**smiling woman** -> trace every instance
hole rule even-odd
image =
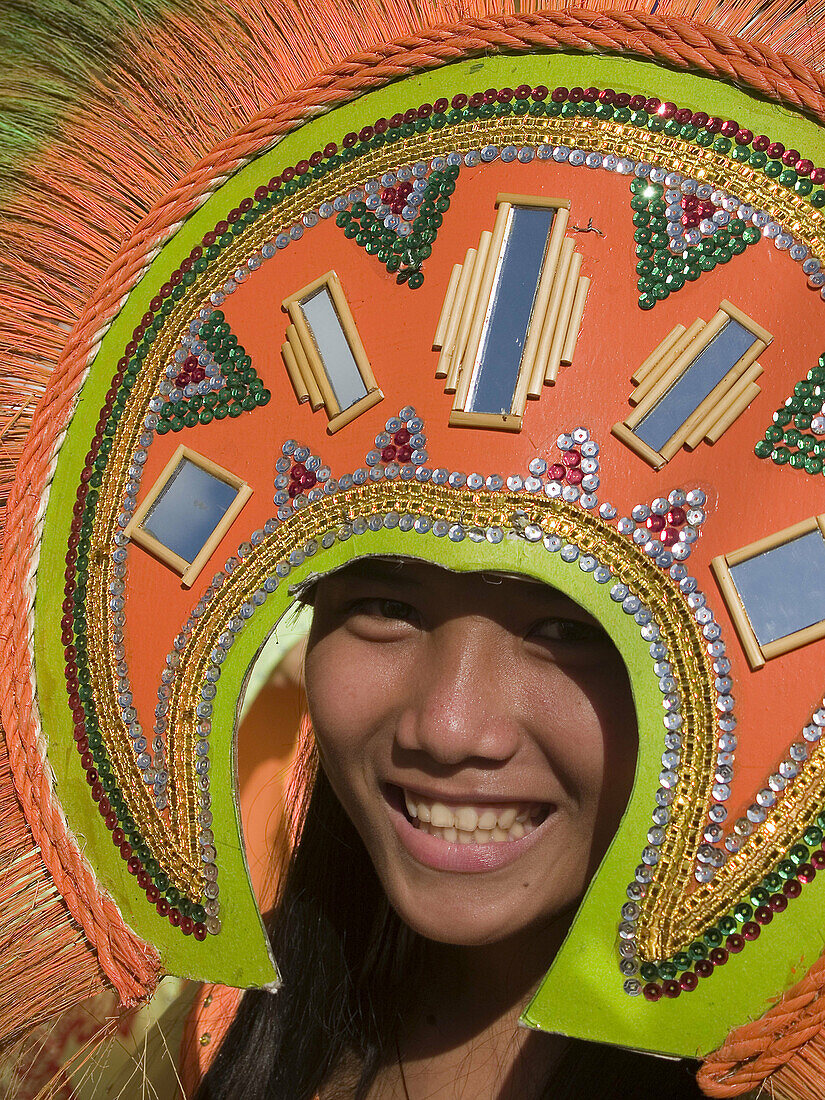
[[[674,1098],[700,1095],[685,1068],[623,1052],[602,1052],[596,1080],[582,1043],[518,1028],[518,1017],[567,933],[574,912],[617,827],[632,786],[637,754],[636,714],[624,663],[605,631],[585,610],[548,584],[498,573],[456,573],[412,558],[362,558],[314,582],[304,596],[315,608],[304,672],[314,739],[295,845],[272,918],[270,934],[286,981],[277,998],[247,993],[198,1097],[306,1097],[390,1100],[468,1096],[483,1100],[538,1100],[545,1097],[634,1098],[666,1085]]]

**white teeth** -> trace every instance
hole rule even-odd
[[[451,843],[474,844],[502,843],[520,839],[535,829],[539,814],[539,806],[519,804],[500,809],[461,805],[454,808],[437,801],[425,801],[405,791],[404,799],[408,815],[419,830]]]
[[[456,827],[460,830],[472,833],[478,827],[479,819],[478,815],[472,807],[465,806],[458,808],[454,815]]]
[[[451,810],[446,806],[440,803],[436,802],[432,804],[430,811],[430,819],[432,824],[440,828],[447,827],[452,827],[454,822],[454,816]]]

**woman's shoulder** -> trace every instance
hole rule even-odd
[[[193,1097],[203,1077],[209,1068],[222,1040],[234,1017],[243,994],[242,990],[220,985],[204,985],[196,996],[185,1027],[181,1050],[180,1072],[184,1095],[188,1098]]]

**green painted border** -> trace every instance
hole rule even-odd
[[[62,674],[62,649],[54,625],[61,616],[63,561],[75,489],[113,366],[148,303],[173,269],[224,213],[280,169],[354,128],[413,103],[480,87],[543,83],[593,85],[649,94],[739,120],[755,132],[763,131],[821,164],[825,159],[825,141],[817,124],[717,81],[615,56],[548,54],[525,57],[502,56],[464,62],[391,85],[308,124],[230,179],[166,245],[111,326],[81,394],[51,488],[39,565],[34,642],[39,704],[58,792],[72,829],[127,921],[139,935],[158,945],[165,968],[178,974],[253,985],[271,982],[274,972],[248,885],[235,800],[214,807],[225,931],[201,944],[186,939],[152,911],[126,871],[79,777]],[[762,1012],[779,987],[788,986],[801,956],[809,965],[821,949],[823,875],[740,956],[687,996],[653,1005],[622,993],[614,948],[618,911],[639,856],[652,808],[661,742],[658,690],[647,668],[649,661],[628,638],[629,622],[612,604],[602,608],[597,586],[574,566],[553,565],[558,559],[543,552],[542,562],[507,543],[485,558],[551,582],[565,580],[565,590],[606,623],[627,661],[643,728],[655,709],[657,736],[641,749],[634,794],[611,849],[542,988],[524,1015],[528,1024],[573,1035],[672,1053],[690,1054],[716,1046],[732,1024]],[[213,785],[233,789],[233,735],[236,701],[249,664],[283,607],[271,599],[238,641],[224,667],[214,718],[226,731],[221,744],[213,737]],[[400,546],[391,535],[369,539],[365,535],[312,560],[312,567],[337,564],[374,546],[385,553]],[[431,538],[414,543],[433,560],[461,569],[473,568],[463,558],[464,550]],[[230,899],[225,885],[232,879],[238,892]]]

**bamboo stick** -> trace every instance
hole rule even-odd
[[[578,283],[561,357],[561,362],[567,365],[572,364],[579,335],[584,311],[591,280],[586,276],[579,276]]]

